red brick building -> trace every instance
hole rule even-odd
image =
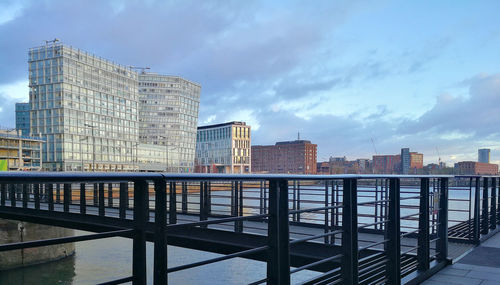
[[[461,162],[455,163],[455,174],[462,175],[497,175],[498,173],[498,165],[496,164],[485,163],[470,161],[465,161]]]
[[[316,174],[317,166],[317,145],[305,140],[297,140],[293,141],[278,142],[274,145],[262,146],[263,145],[252,146],[251,150],[252,152],[251,160],[252,164],[252,172],[257,173],[279,173],[302,174]]]
[[[373,172],[376,174],[388,174],[399,173],[401,166],[401,155],[374,155],[373,158]]]

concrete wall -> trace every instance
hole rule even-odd
[[[0,270],[9,269],[27,265],[31,265],[59,259],[74,254],[75,248],[73,243],[63,244],[25,249],[0,252]],[[61,237],[74,236],[74,231],[70,229],[16,221],[0,219],[0,244],[14,243],[16,242],[37,240]]]

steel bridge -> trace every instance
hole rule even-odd
[[[302,284],[417,284],[447,265],[463,249],[479,243],[496,232],[500,221],[498,176],[419,176],[369,175],[245,175],[133,173],[11,173],[0,173],[0,218],[17,220],[89,231],[93,234],[0,245],[0,251],[11,250],[120,236],[133,239],[132,275],[101,284],[147,284],[146,242],[154,242],[154,261],[153,276],[154,284],[167,284],[169,273],[190,269],[238,257],[262,261],[266,268],[266,275],[250,284],[290,284],[292,275],[304,270],[318,272],[315,276]],[[224,254],[216,258],[173,267],[167,267],[167,244]]]

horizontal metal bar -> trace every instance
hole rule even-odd
[[[240,257],[246,255],[251,254],[269,249],[269,246],[263,246],[256,248],[247,250],[231,254],[226,255],[219,257],[211,259],[193,263],[185,265],[178,266],[173,268],[167,269],[167,273],[170,273],[195,267],[201,266],[217,262],[222,261],[233,258]]]
[[[309,236],[305,238],[291,240],[289,243],[289,245],[291,245],[302,242],[306,241],[323,237],[333,235],[338,234],[343,232],[343,230],[335,230],[337,231],[333,231],[317,235],[311,236]]]
[[[115,280],[102,283],[98,283],[98,285],[110,285],[121,284],[129,282],[132,282],[134,279],[134,277],[132,276],[128,277]]]
[[[379,242],[373,243],[367,246],[358,248],[358,252],[359,251],[365,250],[378,245],[385,243],[391,240],[387,239],[384,239],[386,240],[383,240]]]
[[[389,220],[383,220],[385,221],[381,221],[368,224],[362,224],[358,226],[358,229],[367,227],[379,224],[384,224],[389,222]]]
[[[290,270],[290,274],[291,274],[307,269],[323,263],[336,259],[340,258],[344,255],[342,254],[337,254],[337,255],[330,257],[314,262],[310,263],[300,267]]]
[[[334,206],[322,207],[313,208],[309,208],[300,210],[296,210],[288,211],[289,214],[294,214],[308,212],[319,211],[323,210],[330,209],[342,208],[344,206],[342,205],[338,205]],[[320,201],[316,201],[314,201],[319,203],[317,204],[323,203]],[[303,202],[302,199],[301,202]]]
[[[30,248],[44,246],[60,244],[64,243],[77,242],[91,240],[106,238],[118,236],[129,236],[135,231],[130,229],[125,230],[120,230],[101,233],[93,234],[78,236],[57,238],[41,240],[6,244],[0,245],[0,252],[12,250]]]
[[[175,224],[167,225],[167,230],[171,229],[188,227],[203,226],[201,225],[217,224],[235,221],[253,220],[267,218],[265,217],[269,217],[269,214],[264,214],[260,215],[246,216],[238,217],[222,218],[215,220],[210,220],[197,222],[180,224]]]

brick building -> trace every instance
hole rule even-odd
[[[252,155],[251,159],[253,172],[268,173],[280,173],[303,174],[316,174],[317,166],[317,145],[305,140],[296,140],[294,141],[290,141],[278,142],[274,145],[263,146],[263,145],[252,146]]]
[[[470,161],[465,161],[461,162],[455,163],[455,174],[462,175],[498,175],[498,165],[496,164],[485,163]]]

